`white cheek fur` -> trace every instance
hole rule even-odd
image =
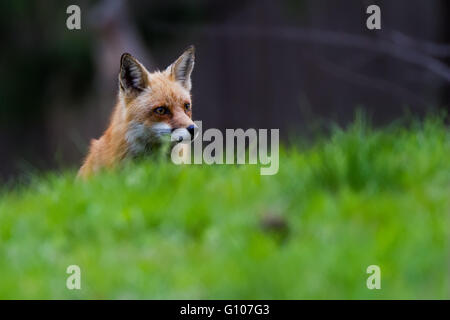
[[[157,123],[151,126],[147,126],[141,123],[133,121],[129,125],[125,138],[128,144],[130,154],[137,155],[146,152],[150,147],[153,143],[158,142],[163,135],[167,135],[171,133],[172,128],[168,124],[164,123]]]
[[[150,127],[151,130],[155,135],[160,136],[164,134],[168,134],[171,133],[172,128],[166,123],[160,122],[162,123],[156,123]]]

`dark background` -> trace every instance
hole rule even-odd
[[[234,128],[279,128],[283,139],[300,134],[307,136],[312,127],[329,123],[347,124],[352,121],[356,109],[362,108],[376,125],[386,124],[407,114],[422,116],[431,111],[449,110],[450,56],[450,1],[443,0],[347,1],[303,0],[271,1],[267,0],[131,1],[110,0],[100,1],[39,1],[18,0],[0,2],[0,32],[2,47],[0,54],[0,150],[1,154],[0,181],[6,181],[29,169],[48,169],[79,166],[90,139],[99,137],[105,128],[116,98],[120,54],[127,51],[139,58],[150,70],[166,68],[190,43],[196,46],[196,64],[193,74],[193,95],[194,119],[203,121],[203,127]],[[381,6],[382,31],[371,31],[366,28],[366,9],[371,3]],[[81,30],[67,30],[66,25],[66,7],[75,3],[81,7]]]

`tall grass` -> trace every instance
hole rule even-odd
[[[330,137],[319,141],[305,151],[292,147],[281,151],[279,174],[272,176],[261,176],[256,165],[177,166],[161,161],[140,161],[111,172],[103,173],[86,182],[74,181],[75,172],[52,173],[34,178],[30,184],[0,194],[0,298],[83,298],[87,299],[102,298],[206,298],[268,299],[335,298],[349,299],[364,298],[450,298],[449,258],[450,182],[450,135],[441,118],[431,117],[421,123],[373,130],[361,118],[346,130],[336,129]],[[73,264],[80,266],[82,275],[81,290],[67,290],[66,285],[66,268]],[[381,290],[369,290],[366,286],[368,265],[378,265],[381,269]]]

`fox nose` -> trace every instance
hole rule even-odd
[[[194,125],[190,125],[185,129],[187,129],[191,136],[191,139],[195,138],[194,137],[194,133],[196,126]]]

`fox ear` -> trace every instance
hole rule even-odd
[[[134,57],[128,53],[124,53],[121,58],[121,63],[120,67],[119,80],[120,89],[126,93],[136,94],[142,91],[146,87],[147,87],[149,82],[148,77],[148,73],[144,66]]]
[[[187,48],[183,54],[173,63],[166,69],[170,74],[171,79],[178,82],[185,88],[189,91],[191,90],[191,74],[194,66],[195,56],[195,48],[192,44],[191,46]]]

